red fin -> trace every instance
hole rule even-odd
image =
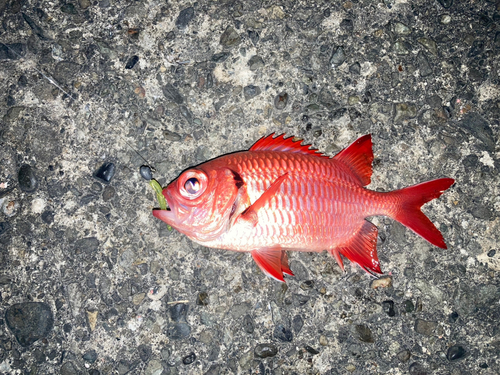
[[[265,274],[281,282],[285,282],[283,275],[285,273],[294,276],[288,266],[288,262],[286,254],[279,246],[275,248],[266,248],[255,250],[251,252],[253,258],[256,263]]]
[[[381,274],[381,271],[376,249],[378,228],[375,225],[365,220],[361,227],[351,240],[351,241],[344,246],[330,250],[330,252],[335,258],[343,270],[343,263],[340,254],[346,257],[352,262],[356,263],[362,267],[366,272]]]
[[[241,214],[239,219],[241,219],[253,222],[254,227],[257,223],[257,214],[258,210],[262,208],[278,191],[281,185],[289,173],[285,173],[285,174],[276,179],[266,191],[249,207]]]
[[[288,257],[286,251],[282,251],[281,265],[282,271],[285,274],[287,274],[291,276],[294,276],[293,272],[290,269],[288,263]]]
[[[447,248],[441,233],[420,209],[422,205],[438,197],[454,183],[454,179],[448,178],[443,178],[426,182],[388,193],[396,195],[399,197],[400,206],[396,208],[396,212],[389,213],[389,215],[434,245],[444,249]]]
[[[349,146],[336,155],[335,155],[334,159],[343,163],[350,169],[359,180],[362,186],[368,185],[371,181],[373,156],[371,135],[369,134],[359,138]]]
[[[285,134],[282,134],[274,138],[275,133],[274,133],[262,138],[255,143],[248,151],[273,151],[288,152],[305,154],[314,155],[320,157],[328,157],[317,151],[317,149],[311,149],[309,144],[307,145],[302,145],[302,140],[294,141],[294,137],[285,138]]]

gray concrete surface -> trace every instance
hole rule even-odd
[[[418,0],[354,1],[163,1],[83,0],[63,2],[0,0],[0,75],[3,89],[0,98],[0,374],[500,374],[500,297],[499,98],[500,6],[498,1]],[[439,227],[449,246],[447,250],[435,248],[396,222],[382,217],[372,219],[380,227],[379,252],[385,277],[378,288],[373,278],[349,263],[344,274],[327,254],[296,253],[288,255],[295,276],[282,285],[262,275],[249,255],[202,248],[152,217],[156,197],[137,171],[145,162],[155,167],[155,177],[164,185],[186,168],[227,152],[245,149],[262,136],[274,132],[298,136],[331,156],[364,133],[373,134],[375,158],[372,189],[390,190],[438,177],[454,177],[458,183],[438,200],[427,205],[424,210]],[[98,170],[109,162],[116,168],[109,183],[95,177]]]

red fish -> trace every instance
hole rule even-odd
[[[382,214],[398,221],[434,245],[446,249],[442,234],[420,210],[422,205],[438,197],[455,182],[450,178],[441,178],[391,192],[377,192],[365,188],[371,181],[373,157],[371,135],[363,136],[332,158],[322,155],[318,151],[282,135],[276,137],[272,134],[257,141],[249,150],[224,155],[185,171],[162,191],[168,205],[167,210],[153,210],[153,215],[162,220],[197,243],[210,247],[251,253],[253,258],[264,273],[280,281],[284,281],[283,273],[294,276],[288,265],[287,251],[329,252],[343,270],[343,256],[371,273],[382,274],[377,254],[377,227],[365,218]]]

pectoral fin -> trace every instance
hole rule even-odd
[[[257,224],[258,218],[257,214],[258,210],[262,208],[265,204],[271,200],[273,196],[277,193],[281,185],[287,177],[288,173],[285,174],[276,179],[262,195],[249,207],[240,215],[239,220],[244,220],[250,222],[254,226]]]
[[[284,273],[293,276],[293,274],[288,265],[288,259],[285,251],[278,247],[273,248],[264,248],[252,251],[251,253],[253,258],[256,263],[265,274],[281,282],[285,282],[283,275]]]

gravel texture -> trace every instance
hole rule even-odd
[[[499,129],[500,107],[500,5],[498,1],[419,0],[349,1],[225,0],[175,1],[71,0],[67,2],[0,0],[0,209],[0,374],[276,374],[500,374],[500,178]],[[151,216],[151,209],[157,204],[155,194],[140,174],[141,164],[154,167],[154,176],[163,186],[188,167],[228,152],[246,149],[259,138],[273,132],[298,136],[331,156],[366,132],[373,135],[375,159],[372,189],[390,190],[439,177],[455,177],[457,184],[424,209],[447,239],[448,250],[437,249],[399,224],[382,216],[371,219],[379,228],[379,253],[385,277],[378,281],[348,263],[344,274],[326,253],[290,253],[290,265],[296,276],[283,285],[264,276],[247,254],[202,248]]]

